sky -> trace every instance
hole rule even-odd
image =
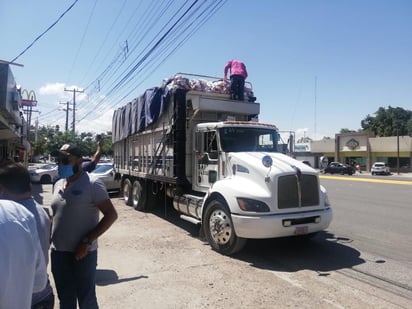
[[[65,127],[66,101],[73,102],[73,92],[65,91],[75,89],[84,92],[76,92],[76,131],[100,133],[110,131],[113,111],[143,93],[145,89],[160,86],[163,80],[179,72],[222,77],[225,64],[229,59],[240,59],[246,64],[249,81],[260,105],[260,121],[276,124],[281,131],[294,131],[297,139],[304,136],[317,140],[326,137],[334,137],[342,128],[356,130],[361,129],[361,121],[368,115],[372,116],[381,107],[399,107],[412,110],[412,1],[408,0],[220,0],[185,1],[181,0],[77,0],[0,0],[0,27],[2,35],[0,46],[0,60],[11,61],[24,65],[11,67],[15,79],[22,89],[35,92],[38,104],[32,116],[40,125]],[[21,55],[28,46],[57,20],[74,3],[73,7],[52,27]],[[69,127],[73,119],[70,111]]]

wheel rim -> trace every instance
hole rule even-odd
[[[230,241],[232,234],[232,228],[230,220],[228,215],[221,209],[218,209],[213,211],[210,217],[209,222],[209,226],[210,234],[215,242],[221,245],[225,245]]]
[[[133,186],[132,194],[133,198],[133,206],[136,207],[138,206],[140,198],[140,192],[141,190],[140,185],[139,183],[135,183]]]
[[[123,190],[123,196],[125,201],[128,201],[130,197],[130,187],[129,183],[126,182],[124,185]]]

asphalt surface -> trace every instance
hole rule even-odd
[[[100,308],[316,308],[412,308],[412,299],[402,296],[402,286],[398,291],[396,286],[387,281],[388,287],[381,286],[383,281],[370,275],[370,267],[387,269],[391,263],[387,258],[382,265],[382,260],[373,255],[362,252],[354,247],[351,239],[335,235],[330,231],[326,231],[308,243],[285,240],[259,240],[250,242],[242,252],[233,257],[226,257],[211,250],[209,245],[199,240],[197,227],[180,219],[174,211],[162,209],[154,213],[143,213],[126,206],[120,197],[113,196],[112,201],[119,214],[119,219],[99,240],[99,258],[97,270],[97,292]],[[397,181],[412,186],[412,174],[381,176],[373,176],[363,173],[350,176],[332,175],[320,175],[321,179],[348,178],[355,181],[374,181],[378,182]],[[52,185],[33,184],[34,198],[47,207],[50,203]],[[55,308],[58,308],[57,297]]]

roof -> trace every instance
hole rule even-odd
[[[316,153],[321,153],[334,152],[335,150],[335,139],[322,139],[324,140],[312,141],[311,144],[311,152]]]
[[[396,152],[397,150],[397,136],[392,136],[390,137],[381,137],[369,138],[369,140],[371,151],[376,152]],[[402,152],[412,152],[412,137],[408,136],[399,136],[399,151]]]

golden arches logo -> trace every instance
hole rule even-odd
[[[30,107],[37,106],[37,101],[35,92],[32,90],[28,91],[25,89],[23,89],[21,94],[22,98],[22,106],[26,106]],[[25,100],[24,95],[26,95],[26,99]]]

